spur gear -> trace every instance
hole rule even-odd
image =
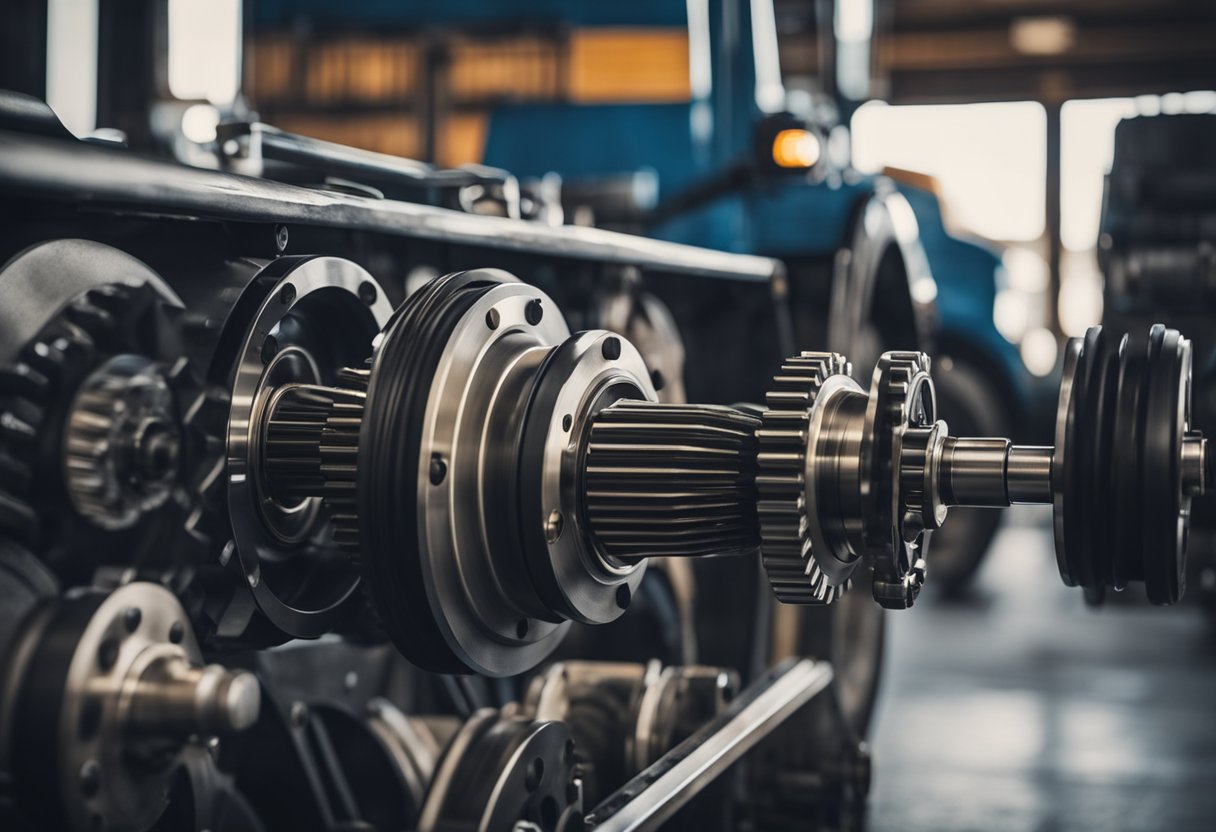
[[[103,529],[122,529],[134,524],[143,513],[156,509],[169,498],[176,479],[181,440],[173,393],[161,369],[149,358],[127,354],[111,358],[88,377],[78,389],[66,422],[64,444],[64,466],[68,496],[79,513]]]
[[[832,555],[812,545],[810,502],[808,498],[807,457],[812,415],[820,393],[830,378],[841,384],[851,376],[852,368],[842,355],[825,352],[804,352],[783,363],[766,398],[768,407],[761,416],[761,426],[757,433],[757,512],[759,517],[762,559],[771,586],[777,598],[785,603],[829,604],[847,589],[848,577],[837,565],[826,560]]]

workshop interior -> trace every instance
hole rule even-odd
[[[0,829],[16,832],[572,832],[826,830],[1208,830],[1216,816],[1216,166],[1216,3],[1161,0],[5,0],[0,18]]]

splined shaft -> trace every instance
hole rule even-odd
[[[755,491],[755,435],[760,419],[731,407],[622,401],[597,413],[585,437],[583,486],[587,519],[594,537],[603,554],[625,561],[652,556],[702,556],[754,552],[759,544]]]
[[[366,395],[367,371],[347,369],[340,374],[340,382],[349,386],[288,385],[277,390],[268,406],[264,425],[263,470],[270,495],[282,502],[293,502],[318,495],[322,498],[333,523],[335,542],[347,548],[358,548],[356,481],[360,432]]]

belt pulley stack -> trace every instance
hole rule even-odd
[[[659,404],[642,358],[629,342],[603,330],[570,335],[558,310],[543,292],[488,269],[440,277],[409,298],[384,328],[370,363],[340,372],[338,386],[290,384],[277,389],[253,435],[250,466],[270,495],[287,501],[319,496],[329,509],[337,541],[357,559],[383,628],[408,657],[429,669],[507,675],[535,666],[555,647],[570,620],[604,624],[627,609],[650,557],[760,553],[777,597],[791,603],[829,604],[845,591],[859,568],[871,569],[874,599],[888,608],[911,606],[924,580],[928,537],[954,505],[1053,504],[1061,575],[1093,594],[1142,579],[1152,600],[1167,604],[1180,597],[1188,502],[1208,484],[1206,443],[1189,429],[1191,347],[1177,332],[1155,326],[1147,340],[1112,339],[1097,329],[1068,345],[1055,448],[1014,446],[1006,439],[952,438],[936,414],[928,357],[914,352],[886,353],[877,364],[868,391],[854,381],[844,356],[807,352],[782,364],[763,408]]]

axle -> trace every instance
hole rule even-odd
[[[805,352],[782,363],[762,408],[659,403],[641,354],[620,336],[601,330],[571,335],[549,297],[503,273],[489,270],[441,277],[408,300],[386,325],[370,365],[341,371],[335,387],[298,383],[279,385],[254,404],[248,466],[265,501],[286,510],[313,500],[325,505],[334,538],[357,564],[384,628],[411,660],[432,670],[510,675],[534,665],[555,647],[570,622],[611,622],[629,607],[650,558],[759,554],[775,596],[785,603],[830,604],[863,575],[877,603],[895,609],[912,605],[926,577],[931,532],[947,521],[949,507],[1052,504],[1060,576],[1092,595],[1141,580],[1154,603],[1174,603],[1182,593],[1186,522],[1191,497],[1206,490],[1210,477],[1206,440],[1189,429],[1191,345],[1175,331],[1155,326],[1146,340],[1111,339],[1096,328],[1068,345],[1054,447],[1017,446],[1004,438],[953,437],[938,416],[928,357],[918,352],[884,353],[864,389],[843,355]]]

